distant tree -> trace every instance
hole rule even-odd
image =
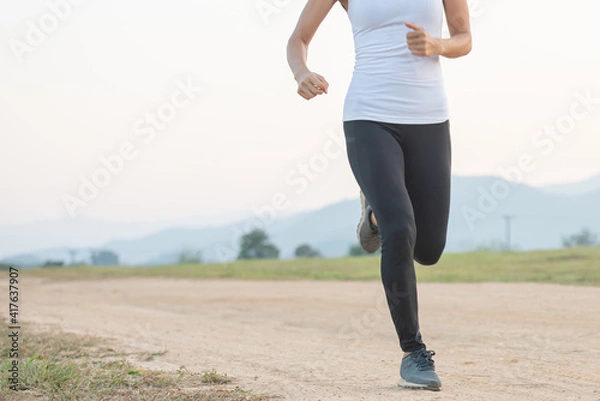
[[[295,257],[298,258],[318,258],[322,257],[321,253],[316,249],[312,248],[309,244],[300,244],[295,250]]]
[[[581,247],[590,247],[600,245],[598,241],[598,234],[592,233],[589,229],[585,228],[578,233],[562,238],[562,243],[564,248]]]
[[[0,263],[0,270],[9,270],[10,268],[10,266],[2,263]]]
[[[92,265],[101,266],[114,266],[119,265],[119,258],[117,254],[109,250],[91,250],[91,257]]]
[[[203,257],[201,249],[196,251],[189,249],[185,249],[180,252],[178,259],[178,264],[199,264],[203,262]]]
[[[240,241],[240,250],[237,260],[248,259],[278,259],[280,251],[276,246],[269,242],[268,235],[262,229],[256,229],[244,235],[243,235]]]
[[[369,255],[369,253],[364,250],[360,245],[361,244],[354,244],[349,247],[348,255],[351,256],[362,256]]]
[[[65,262],[61,260],[47,260],[43,265],[43,267],[63,267],[65,264]]]

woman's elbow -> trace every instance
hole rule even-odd
[[[453,58],[459,58],[467,55],[471,52],[472,48],[472,39],[471,34],[467,32],[468,33],[461,33],[462,39],[459,46],[456,48],[454,54],[450,57]]]
[[[465,50],[463,55],[468,55],[472,50],[473,46],[472,39],[472,35],[469,33],[467,33],[467,40],[465,46]]]

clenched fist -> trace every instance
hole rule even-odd
[[[313,72],[307,72],[298,78],[298,94],[307,100],[309,100],[318,95],[326,94],[328,89],[329,85],[323,76]]]
[[[408,47],[412,54],[416,56],[427,57],[442,54],[441,44],[441,40],[433,37],[423,28],[416,24],[412,23],[406,23],[405,25],[414,31],[407,32],[407,41]]]

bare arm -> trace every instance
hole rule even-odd
[[[406,23],[406,26],[414,31],[407,34],[407,40],[409,48],[414,55],[425,57],[436,55],[443,56],[449,58],[457,58],[468,54],[472,48],[472,40],[470,28],[470,21],[467,0],[444,0],[444,4],[447,22],[451,38],[434,38],[423,28],[413,23]]]
[[[449,30],[451,38],[445,39],[440,39],[441,47],[440,55],[449,58],[457,58],[468,54],[472,48],[472,40],[470,26],[470,20],[467,0],[444,0],[445,11]]]
[[[300,95],[308,100],[316,96],[327,92],[328,84],[324,77],[310,71],[307,65],[308,46],[318,28],[333,6],[339,0],[308,0],[308,1],[300,16],[299,20],[291,36],[288,41],[287,50],[287,55],[288,63],[299,86],[297,91]]]

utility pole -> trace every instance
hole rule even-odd
[[[70,254],[70,265],[74,265],[75,263],[75,257],[78,251],[76,250],[78,249],[68,249],[68,253]]]
[[[511,249],[511,222],[514,218],[516,216],[510,215],[503,215],[504,220],[505,218],[506,234],[506,242],[507,250],[510,251]]]

